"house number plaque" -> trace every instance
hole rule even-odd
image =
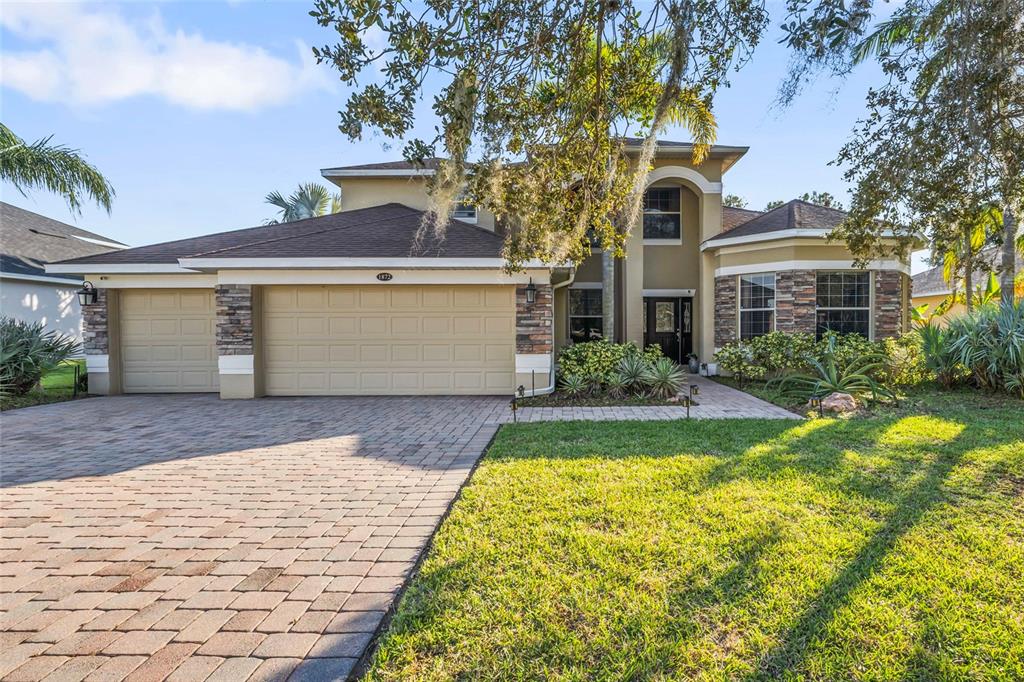
[[[393,279],[393,274],[386,272],[381,272],[376,275],[376,279],[382,282],[386,282]]]

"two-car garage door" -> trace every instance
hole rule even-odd
[[[421,394],[485,394],[510,393],[514,387],[515,337],[514,286],[384,285],[380,286],[315,285],[307,286],[266,286],[262,295],[262,344],[264,348],[264,379],[268,395]]]

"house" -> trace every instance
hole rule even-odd
[[[940,265],[914,275],[912,279],[912,306],[917,307],[923,305],[929,305],[926,314],[934,312],[954,291],[944,276],[944,267]],[[982,250],[979,255],[979,261],[973,276],[974,283],[978,292],[984,292],[988,283],[989,274],[997,271],[1001,260],[1001,248],[991,247]],[[951,303],[944,313],[936,317],[936,323],[944,325],[950,319],[966,312],[966,305],[960,301]],[[1016,272],[1024,272],[1024,258],[1018,253],[1016,257]],[[963,293],[964,283],[960,280],[958,293]]]
[[[0,201],[0,314],[24,321],[41,322],[47,330],[55,331],[82,341],[82,320],[76,293],[82,287],[82,277],[76,274],[46,273],[44,263],[109,252],[126,246],[110,239]]]
[[[723,343],[772,330],[816,332],[829,327],[879,338],[900,333],[908,324],[909,264],[882,258],[857,271],[846,248],[825,238],[842,218],[841,212],[797,201],[765,214],[722,208],[723,175],[746,154],[746,147],[714,146],[703,165],[694,167],[689,143],[662,142],[649,177],[643,224],[626,242],[627,257],[614,263],[615,329],[604,330],[601,254],[596,252],[579,264],[527,263],[521,273],[504,271],[500,220],[470,205],[458,205],[444,240],[415,241],[427,204],[424,180],[436,169],[436,159],[419,168],[403,161],[323,169],[322,175],[343,189],[345,212],[296,222],[245,229],[81,258],[48,267],[50,273],[86,275],[98,288],[97,301],[86,308],[86,344],[91,386],[104,392],[218,391],[228,399],[267,395],[380,394],[510,394],[521,385],[529,392],[551,390],[556,352],[573,341],[604,335],[645,344],[660,343],[669,356],[682,361],[690,351],[706,362]]]

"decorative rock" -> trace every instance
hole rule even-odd
[[[834,392],[822,399],[822,411],[840,414],[856,411],[858,408],[857,400],[850,394],[839,392]]]

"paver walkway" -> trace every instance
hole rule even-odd
[[[97,398],[7,412],[0,419],[0,611],[0,678],[7,680],[145,680],[344,679],[360,657],[414,562],[509,407],[504,398],[321,398],[220,401],[217,395]]]
[[[749,418],[800,419],[798,415],[744,392],[697,375],[688,375],[689,382],[699,388],[700,393],[694,398],[698,405],[690,408],[690,417],[697,419]],[[618,406],[614,407],[529,407],[520,409],[517,415],[518,422],[527,422],[581,420],[599,421],[628,420],[650,421],[657,420],[672,420],[686,418],[686,408],[681,406]]]

